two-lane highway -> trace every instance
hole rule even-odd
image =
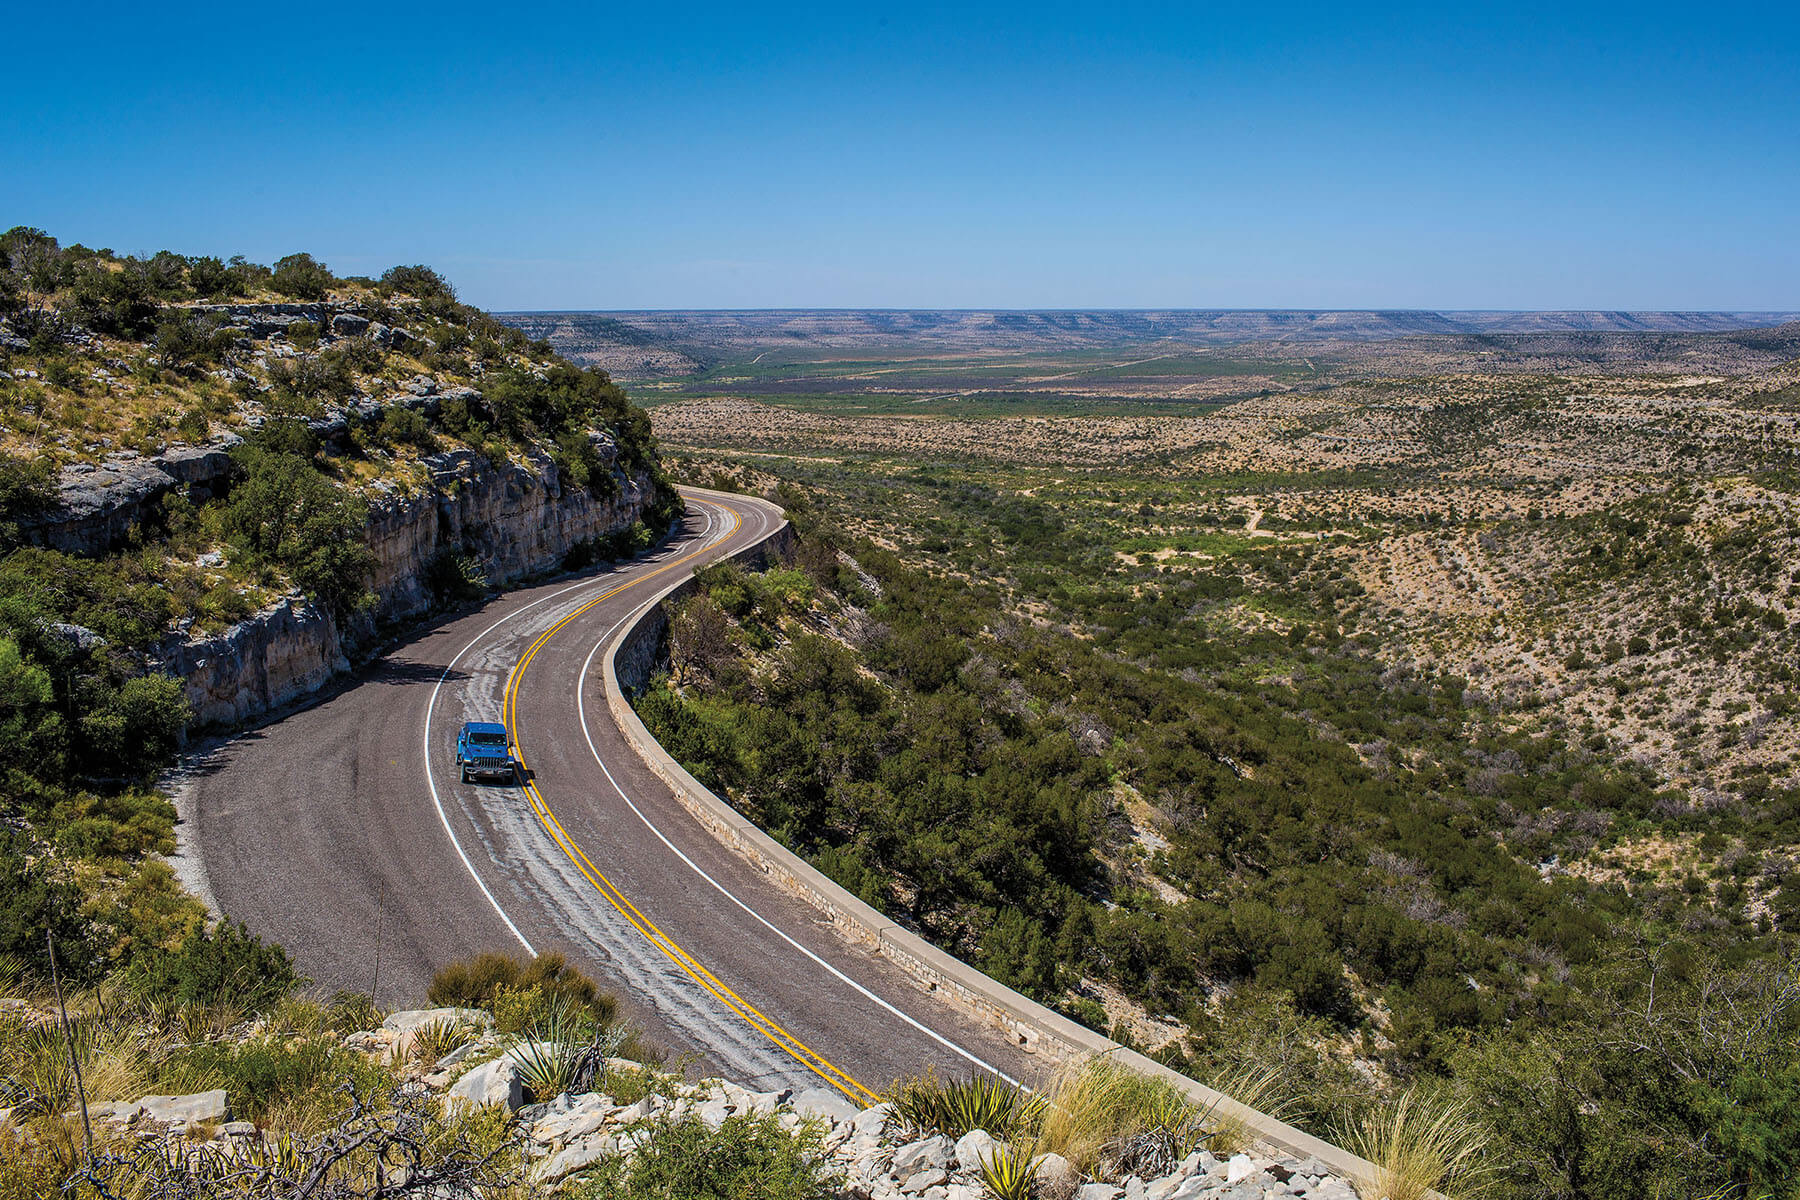
[[[689,516],[680,535],[655,554],[610,570],[520,590],[412,637],[325,701],[225,744],[199,765],[185,798],[184,852],[196,856],[222,910],[285,945],[320,987],[378,991],[383,1004],[420,1003],[433,970],[483,949],[556,950],[619,994],[631,1016],[674,1051],[699,1054],[702,1065],[753,1087],[832,1087],[861,1104],[895,1077],[933,1066],[958,1074],[976,1065],[1023,1077],[1031,1062],[1000,1033],[929,995],[886,960],[846,943],[813,911],[712,839],[636,754],[613,723],[601,688],[600,647],[656,594],[694,569],[762,539],[782,522],[780,510],[755,499],[688,491]],[[502,720],[512,729],[528,772],[515,786],[461,784],[452,758],[456,730],[464,720]]]

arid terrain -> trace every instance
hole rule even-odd
[[[1254,582],[1260,559],[1292,558],[1357,586],[1337,620],[1393,670],[1459,675],[1511,726],[1560,729],[1649,769],[1673,790],[1660,804],[1726,805],[1800,784],[1800,708],[1789,624],[1800,616],[1800,368],[1800,329],[1790,326],[1744,334],[1517,334],[1523,353],[1493,351],[1476,370],[1464,335],[1334,344],[1330,378],[1173,416],[1164,406],[1174,394],[1144,395],[1149,413],[1134,415],[1114,376],[1107,415],[1063,415],[1055,405],[1007,416],[924,415],[861,408],[856,397],[794,405],[778,386],[764,399],[725,396],[662,404],[651,411],[659,440],[696,470],[763,486],[880,475],[892,484],[921,469],[946,469],[1043,502],[1108,548],[1110,574],[1229,571]],[[926,553],[940,544],[923,509],[844,502],[843,519],[881,544]],[[1245,371],[1225,381],[1266,383],[1288,367],[1262,344],[1230,348]],[[1269,623],[1270,597],[1254,586],[1239,600],[1236,620]],[[873,372],[835,382],[885,396],[890,384]],[[1566,351],[1579,339],[1592,350],[1577,373]]]

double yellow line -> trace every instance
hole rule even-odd
[[[787,1053],[859,1105],[877,1103],[878,1096],[749,1003],[650,921],[591,861],[560,823],[527,771],[517,727],[517,701],[526,671],[540,649],[562,628],[608,598],[649,581],[705,553],[704,546],[649,573],[610,588],[561,618],[532,643],[513,667],[505,688],[503,719],[514,745],[519,747],[518,772],[534,814],[577,869],[633,927],[699,985]],[[742,515],[728,505],[720,504],[733,520],[727,539],[742,526]]]

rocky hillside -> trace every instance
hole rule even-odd
[[[649,515],[666,517],[672,498],[658,477],[641,421],[603,375],[577,373],[542,346],[456,302],[447,284],[426,268],[397,268],[379,281],[336,279],[304,255],[285,260],[273,271],[164,254],[143,262],[65,247],[29,230],[4,235],[10,298],[0,324],[5,369],[0,374],[0,444],[22,486],[10,505],[11,542],[90,560],[132,551],[174,596],[168,621],[145,651],[151,667],[184,679],[198,720],[236,722],[314,689],[385,625],[417,616],[462,592],[505,583],[593,555]],[[364,554],[346,588],[306,586],[265,514],[252,534],[206,517],[230,509],[234,490],[254,474],[249,461],[275,441],[311,466],[360,520]]]
[[[655,542],[676,516],[680,501],[661,475],[646,417],[603,372],[581,369],[455,298],[452,287],[428,267],[398,266],[378,278],[340,278],[304,253],[267,266],[164,252],[142,259],[71,245],[22,227],[0,235],[0,732],[13,752],[0,792],[0,956],[15,955],[29,979],[47,978],[46,929],[54,930],[66,973],[80,984],[126,968],[149,948],[176,943],[200,915],[155,855],[172,850],[173,810],[152,786],[192,726],[240,724],[304,696],[378,646],[399,625],[523,578],[631,554]]]
[[[177,1045],[151,1012],[119,997],[80,999],[74,1025],[85,1070],[81,1088],[66,1072],[44,1079],[64,1041],[55,1012],[30,999],[0,1000],[0,1079],[11,1107],[0,1109],[0,1165],[12,1168],[0,1200],[23,1188],[92,1185],[145,1197],[282,1195],[315,1173],[343,1198],[386,1194],[370,1176],[371,1159],[384,1158],[407,1195],[621,1198],[755,1196],[786,1200],[1023,1200],[1355,1200],[1357,1189],[1313,1160],[1262,1151],[1200,1110],[1113,1103],[1074,1132],[1045,1118],[1042,1100],[996,1081],[903,1083],[881,1101],[861,1106],[831,1087],[763,1092],[721,1078],[686,1078],[638,1048],[623,1026],[583,1024],[580,1029],[536,985],[499,994],[492,1008],[447,1006],[380,1014],[355,997],[325,1007],[287,1000],[270,1013]],[[1060,1098],[1078,1105],[1093,1092],[1080,1081],[1112,1078],[1101,1064],[1086,1063],[1064,1073]],[[929,1115],[929,1099],[981,1094],[982,1109]],[[152,1080],[215,1085],[188,1092],[138,1094]],[[81,1151],[83,1108],[95,1149],[91,1163]],[[670,1175],[688,1181],[688,1190],[668,1191]],[[520,1001],[537,1015],[519,1020]]]

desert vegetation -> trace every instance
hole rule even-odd
[[[1792,364],[1724,377],[1675,376],[1617,358],[1563,375],[1500,362],[1482,373],[1414,377],[1392,370],[1192,415],[897,416],[733,397],[658,407],[656,428],[686,479],[780,498],[803,534],[794,562],[762,579],[718,569],[671,621],[671,676],[638,700],[652,731],[701,777],[851,890],[1008,983],[1206,1080],[1262,1074],[1264,1100],[1325,1137],[1419,1149],[1440,1177],[1468,1165],[1474,1135],[1491,1191],[1517,1196],[1778,1195],[1796,1176],[1786,1134],[1798,1040],[1793,903],[1800,777],[1790,692],[1794,567]]]

